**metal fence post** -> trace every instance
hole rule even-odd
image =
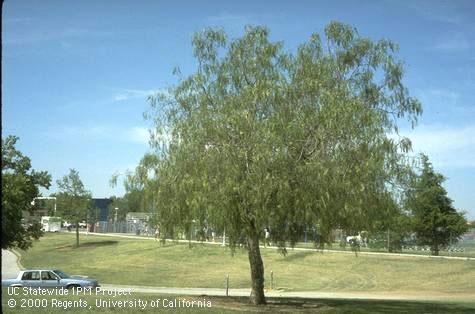
[[[226,296],[228,296],[229,288],[229,274],[227,274],[226,277]]]
[[[270,276],[271,276],[270,281],[270,289],[272,290],[274,286],[273,281],[273,272],[271,269]]]

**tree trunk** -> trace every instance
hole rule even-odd
[[[439,256],[439,247],[438,243],[434,243],[433,247],[432,248],[432,252],[434,256]]]
[[[252,289],[250,299],[251,303],[256,304],[254,305],[266,304],[264,292],[264,267],[262,259],[260,252],[259,243],[259,237],[257,232],[254,229],[248,237],[248,255],[250,264],[252,285]]]
[[[76,247],[79,247],[79,221],[76,221]]]
[[[392,253],[392,249],[390,239],[390,230],[388,226],[387,235],[387,244],[388,252],[391,253]]]

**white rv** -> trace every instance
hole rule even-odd
[[[59,217],[42,216],[41,218],[42,230],[46,232],[59,232],[61,229],[61,218]]]

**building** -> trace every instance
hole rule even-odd
[[[109,215],[109,206],[112,201],[108,198],[92,198],[91,200],[92,204],[92,208],[96,209],[95,210],[95,217],[91,217],[96,221],[108,221]]]

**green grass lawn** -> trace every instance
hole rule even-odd
[[[277,312],[294,313],[406,313],[420,314],[425,313],[474,313],[475,303],[453,303],[398,301],[341,300],[293,299],[280,298],[276,299],[268,298],[268,305],[255,307],[250,305],[247,298],[239,297],[199,297],[145,294],[135,293],[129,296],[121,296],[114,299],[100,296],[42,296],[36,297],[20,295],[16,296],[8,295],[7,289],[2,289],[2,312],[11,314],[20,313],[49,313],[54,314],[67,313],[132,313],[143,312],[178,313],[239,313],[260,312],[273,313]],[[179,302],[185,300],[189,302],[194,300],[206,303],[208,307],[165,307],[175,300]],[[97,307],[96,300],[106,301],[110,300],[126,302],[127,306],[123,307],[109,303],[108,307]],[[71,302],[77,302],[81,300],[80,306]],[[12,306],[11,300],[15,300],[15,306]],[[72,303],[67,304],[68,300]]]
[[[196,244],[191,249],[185,244],[168,243],[160,246],[156,241],[81,235],[81,245],[78,249],[71,246],[75,243],[73,234],[46,234],[28,252],[22,252],[22,264],[28,268],[59,268],[71,274],[85,275],[98,279],[100,283],[109,284],[174,287],[203,287],[224,288],[226,275],[229,274],[231,288],[250,288],[249,267],[246,250],[237,250],[235,255],[231,256],[229,249],[218,246]],[[350,292],[373,292],[395,294],[441,295],[445,294],[466,296],[473,301],[475,294],[475,261],[446,260],[425,258],[355,255],[346,254],[306,252],[290,250],[286,257],[273,250],[262,250],[266,274],[266,287],[270,284],[270,270],[274,275],[274,288],[293,291]]]
[[[440,256],[469,257],[475,258],[475,240],[464,240],[454,244],[454,247],[465,250],[462,252],[450,252],[446,250],[441,250],[439,253]],[[330,245],[326,244],[324,250],[346,251],[351,252],[352,250],[349,245],[342,247],[339,242],[335,242]],[[400,254],[406,254],[423,255],[430,256],[432,252],[421,250],[414,250],[404,249],[400,252],[394,252]],[[369,246],[364,248],[363,245],[360,249],[361,252],[373,252],[388,253],[386,248],[377,248]],[[309,240],[308,242],[297,242],[295,246],[297,248],[304,248],[315,249],[314,243]],[[142,234],[138,237],[147,238],[151,238],[153,235],[146,235]],[[214,242],[221,243],[223,238],[219,237],[218,236]]]

